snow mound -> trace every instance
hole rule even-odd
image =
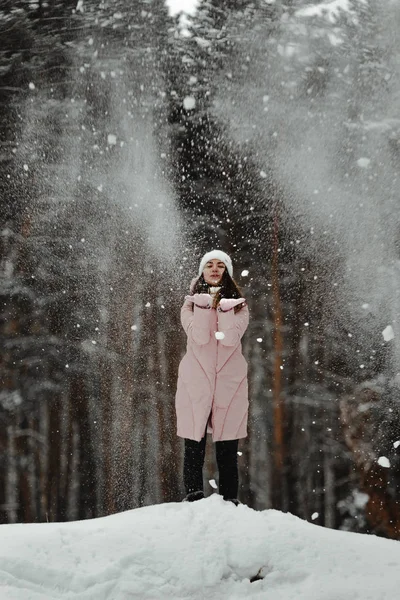
[[[0,527],[0,599],[5,600],[50,600],[54,599],[95,600],[161,599],[210,600],[237,600],[245,598],[275,600],[351,600],[355,598],[389,600],[397,598],[400,581],[400,543],[370,536],[329,530],[273,510],[257,512],[243,505],[235,506],[215,494],[207,499],[192,503],[172,503],[138,509],[108,517],[71,523],[4,525]]]

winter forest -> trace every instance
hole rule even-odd
[[[0,0],[0,262],[0,523],[63,521],[92,518],[147,505],[182,500],[182,442],[176,435],[174,402],[178,364],[186,348],[179,310],[203,253],[219,247],[233,257],[234,276],[250,306],[250,325],[242,341],[249,367],[250,405],[249,437],[240,443],[240,501],[257,510],[275,508],[327,527],[400,539],[400,186],[400,1],[388,0],[202,0],[190,14],[174,13],[162,0]],[[211,495],[216,471],[213,447],[208,444],[205,477]]]

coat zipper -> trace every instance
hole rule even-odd
[[[215,433],[214,424],[214,413],[213,409],[215,394],[216,386],[217,374],[218,354],[218,339],[214,338],[216,339],[216,362],[215,367],[216,369],[214,383],[214,388],[212,397],[211,414],[211,426],[213,434],[213,438],[214,436],[214,431]],[[214,336],[215,338],[215,334],[214,332]]]

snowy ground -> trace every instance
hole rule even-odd
[[[328,530],[274,510],[257,512],[243,505],[236,507],[215,495],[195,503],[171,503],[139,509],[101,519],[63,524],[0,525],[0,600],[89,599],[93,600],[164,599],[217,600],[227,599],[310,600],[394,600],[400,596],[400,543],[369,536]],[[251,583],[250,579],[260,572],[264,578]]]

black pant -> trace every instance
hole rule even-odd
[[[216,456],[219,475],[219,492],[225,500],[232,499],[236,499],[238,492],[238,467],[237,460],[238,440],[229,440],[216,442]],[[188,439],[185,439],[184,470],[184,483],[187,494],[198,491],[203,491],[203,467],[205,455],[207,433],[200,442]]]

